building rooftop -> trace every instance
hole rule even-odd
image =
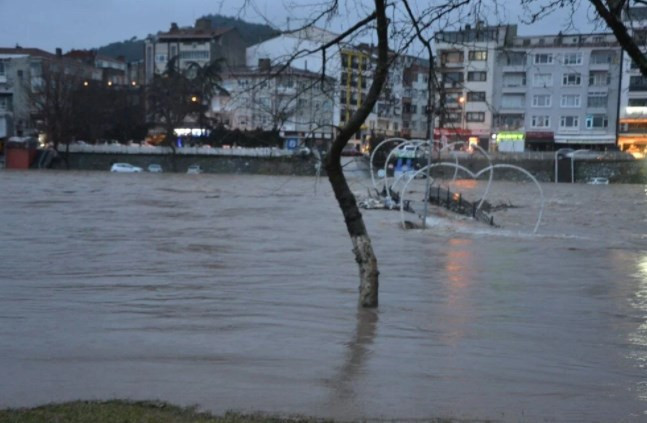
[[[170,31],[162,33],[158,33],[158,40],[165,40],[188,39],[202,39],[206,40],[219,37],[220,36],[235,29],[231,27],[211,29],[199,28],[179,28],[175,25]]]
[[[41,57],[46,58],[52,58],[56,57],[55,54],[36,48],[32,48],[14,47],[12,48],[0,47],[0,54],[7,55],[24,55]]]

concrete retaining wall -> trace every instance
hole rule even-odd
[[[107,153],[69,153],[67,158],[70,169],[85,170],[101,170],[108,171],[113,163],[120,162],[126,162],[146,169],[148,165],[153,163],[160,164],[165,172],[186,172],[189,166],[195,164],[200,165],[205,172],[212,173],[286,175],[300,175],[307,176],[316,174],[314,158],[297,156],[289,157],[257,157],[235,156],[197,155],[187,155],[131,154]],[[56,162],[54,168],[65,169],[67,164],[61,160]]]

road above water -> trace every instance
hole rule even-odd
[[[29,406],[54,401],[119,398],[159,399],[219,412],[234,409],[346,418],[425,418],[443,416],[511,421],[644,421],[647,417],[647,198],[646,186],[542,184],[547,204],[539,234],[531,235],[538,204],[534,185],[495,182],[490,199],[519,206],[495,214],[501,229],[434,213],[429,230],[401,230],[397,212],[374,210],[363,212],[378,256],[381,273],[380,307],[376,310],[357,310],[357,271],[343,221],[327,181],[310,178],[219,175],[117,175],[104,172],[18,172],[0,171],[0,407]],[[351,184],[356,193],[365,194],[370,181],[355,175]],[[482,183],[457,182],[458,190],[482,190]]]

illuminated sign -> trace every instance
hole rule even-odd
[[[524,142],[525,136],[523,132],[501,132],[497,134],[496,135],[496,140],[497,142],[508,141],[520,141]]]

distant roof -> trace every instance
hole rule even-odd
[[[158,39],[162,40],[167,39],[209,39],[218,37],[235,29],[231,27],[224,27],[226,28],[209,29],[211,30],[191,28],[178,28],[168,32],[158,33]]]
[[[4,47],[0,47],[0,54],[20,55],[39,56],[37,57],[51,58],[55,57],[55,55],[46,51],[36,48],[30,48],[16,47],[10,48]]]

